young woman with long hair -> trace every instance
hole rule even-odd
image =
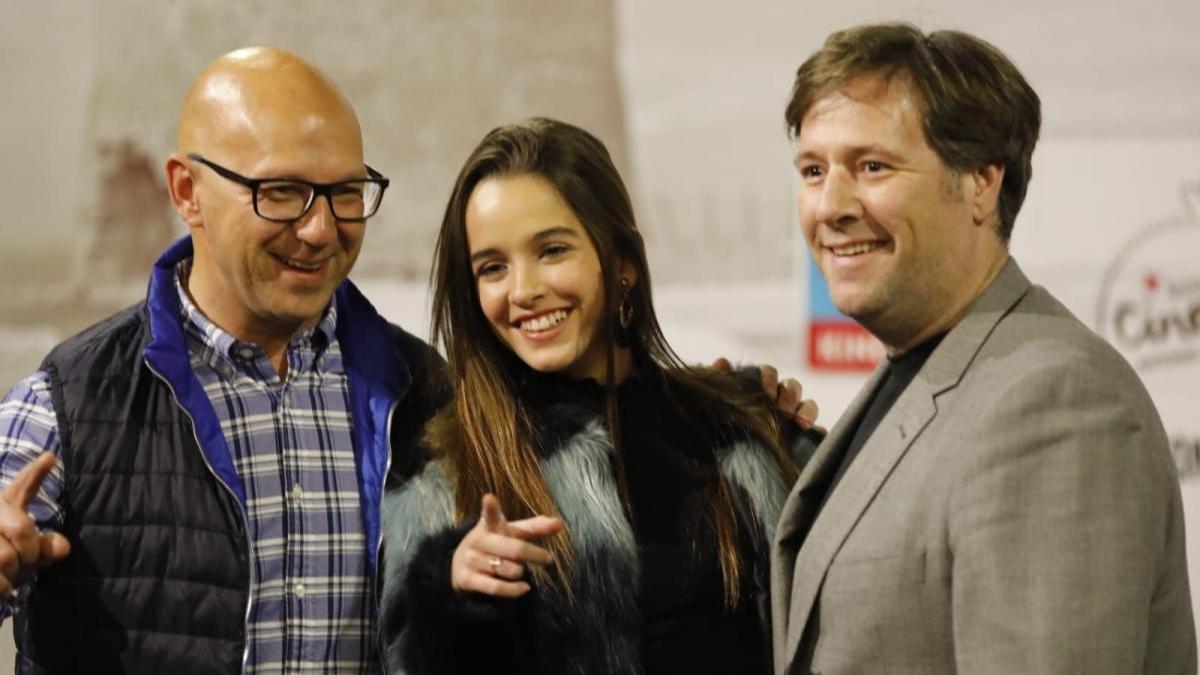
[[[798,470],[792,458],[810,452],[815,438],[802,432],[792,453],[785,447],[778,406],[804,423],[816,416],[808,401],[801,405],[797,382],[764,391],[757,374],[684,366],[663,337],[652,303],[650,275],[628,194],[602,143],[581,128],[537,117],[490,131],[470,156],[455,183],[440,233],[432,276],[434,337],[446,352],[456,389],[454,400],[432,421],[424,436],[431,457],[390,488],[385,500],[382,636],[389,668],[411,673],[764,673],[769,671],[768,552],[776,517]]]

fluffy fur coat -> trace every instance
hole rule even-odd
[[[538,587],[517,601],[454,593],[450,584],[450,563],[454,550],[472,524],[455,523],[453,487],[440,460],[432,462],[385,496],[383,591],[381,611],[384,657],[390,672],[424,674],[525,672],[581,675],[595,673],[632,674],[640,673],[638,591],[640,575],[639,553],[634,531],[624,512],[610,458],[611,444],[601,417],[575,407],[549,416],[567,428],[558,430],[559,441],[541,461],[542,472],[560,513],[570,528],[576,563],[573,573],[574,604],[552,586]],[[756,525],[753,560],[747,566],[743,586],[761,610],[763,630],[770,631],[766,611],[769,541],[788,489],[770,450],[750,441],[737,441],[717,450],[717,458],[734,494],[735,508]]]

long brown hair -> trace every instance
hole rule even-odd
[[[764,397],[744,392],[731,377],[685,366],[664,338],[651,301],[651,280],[641,236],[637,229],[628,193],[603,144],[591,134],[565,122],[544,118],[534,118],[491,130],[470,155],[455,182],[438,238],[433,271],[432,336],[445,349],[456,386],[452,418],[441,418],[461,430],[460,442],[446,446],[456,491],[456,512],[461,520],[477,515],[482,495],[493,492],[509,516],[559,515],[539,468],[536,435],[531,416],[522,406],[516,382],[530,369],[494,334],[482,312],[469,258],[465,219],[467,205],[475,186],[491,177],[522,174],[538,175],[555,187],[582,224],[600,259],[606,321],[603,325],[608,354],[607,419],[618,479],[627,512],[632,516],[625,489],[613,369],[619,300],[623,295],[617,271],[622,261],[635,267],[637,281],[629,291],[633,317],[621,340],[630,347],[634,362],[660,366],[670,381],[704,401],[705,413],[732,428],[742,429],[771,449],[789,485],[797,472],[781,446],[776,420]],[[733,607],[739,596],[741,572],[736,548],[736,524],[730,488],[719,470],[712,505],[727,603]],[[564,592],[571,597],[569,580],[573,559],[569,532],[565,529],[544,543],[553,552]]]

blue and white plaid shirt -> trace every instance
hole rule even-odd
[[[332,302],[318,326],[294,337],[287,349],[288,379],[281,380],[261,347],[239,341],[208,320],[187,296],[181,281],[188,272],[190,259],[179,264],[177,282],[191,365],[214,407],[245,488],[253,569],[247,632],[247,672],[315,671],[345,673],[379,672],[364,528],[351,434],[350,393],[335,332],[336,311]],[[0,403],[0,484],[7,485],[20,469],[45,451],[58,452],[60,446],[47,374],[40,371],[17,384]],[[62,464],[60,460],[29,509],[42,528],[61,527]]]

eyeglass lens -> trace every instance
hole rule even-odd
[[[291,220],[301,217],[314,202],[313,186],[302,183],[289,181],[264,181],[258,187],[256,208],[262,217],[279,220]],[[328,191],[329,201],[334,216],[340,219],[360,219],[372,216],[379,205],[382,190],[377,183],[370,181],[348,181],[330,187]]]

